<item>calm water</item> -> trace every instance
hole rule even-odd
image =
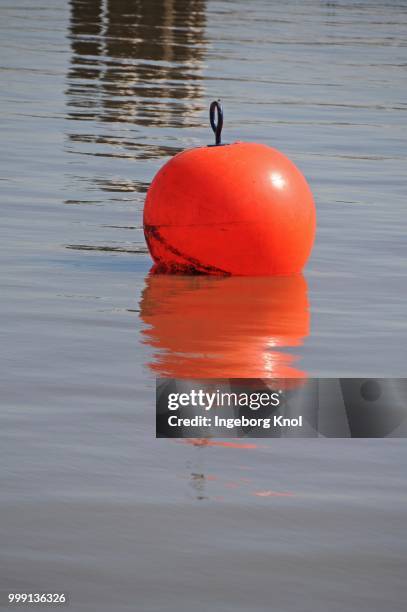
[[[406,359],[406,128],[407,2],[301,1],[297,2],[174,0],[71,0],[0,0],[2,145],[1,150],[1,413],[1,591],[67,591],[74,611],[208,612],[282,611],[287,612],[404,610],[405,588],[406,446],[403,440],[367,441],[293,440],[242,446],[198,446],[154,439],[154,377],[158,374],[181,376],[308,374],[319,376],[404,376]],[[226,279],[149,277],[150,261],[142,235],[141,216],[146,189],[155,172],[176,151],[212,141],[207,119],[207,104],[220,95],[226,108],[224,140],[259,140],[283,150],[300,166],[314,191],[318,212],[318,238],[303,279],[256,279]]]

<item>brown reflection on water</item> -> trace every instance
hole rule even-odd
[[[179,378],[236,378],[303,377],[307,374],[295,366],[296,356],[284,349],[301,345],[310,332],[310,318],[306,279],[302,275],[290,277],[270,277],[266,278],[149,275],[146,279],[140,306],[140,317],[148,327],[143,330],[144,341],[156,349],[153,360],[148,366],[158,375]]]
[[[127,122],[143,126],[184,126],[190,124],[193,115],[201,111],[200,100],[202,92],[201,81],[201,69],[206,46],[205,33],[206,0],[71,0],[70,40],[72,53],[68,79],[67,93],[70,118],[80,120],[97,120],[105,122]],[[166,149],[163,154],[172,153]]]

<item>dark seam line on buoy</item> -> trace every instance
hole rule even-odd
[[[191,227],[195,228],[204,227],[210,227],[214,226],[215,227],[229,225],[245,225],[243,226],[252,225],[259,225],[260,223],[258,220],[254,221],[249,221],[243,220],[245,221],[228,221],[216,222],[204,223],[200,222],[199,224],[195,223],[187,224],[180,224],[175,227],[181,228],[187,228]],[[159,228],[164,228],[168,227],[172,228],[176,226],[172,223],[167,224],[160,224],[157,226],[153,226],[156,228],[161,227]]]
[[[145,232],[149,234],[159,242],[165,246],[169,251],[178,256],[182,258],[187,262],[193,265],[199,269],[203,270],[207,272],[214,272],[228,276],[230,275],[230,273],[214,266],[203,265],[200,261],[194,258],[186,256],[186,255],[174,247],[161,235],[156,226],[149,225],[145,225]]]

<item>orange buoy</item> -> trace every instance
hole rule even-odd
[[[263,144],[238,142],[222,145],[219,140],[223,122],[223,109],[217,101],[211,104],[211,123],[216,135],[216,144],[187,150],[176,155],[161,168],[153,180],[147,194],[144,210],[144,230],[147,244],[159,272],[228,275],[287,275],[300,272],[309,257],[315,236],[316,218],[313,196],[305,178],[295,165],[279,151]],[[213,118],[217,109],[217,125]]]

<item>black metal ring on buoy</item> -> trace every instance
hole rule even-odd
[[[219,100],[217,101],[213,101],[210,106],[209,114],[210,122],[212,129],[215,135],[215,146],[221,145],[221,134],[223,126],[223,107]],[[215,124],[215,110],[217,115],[217,121]]]

